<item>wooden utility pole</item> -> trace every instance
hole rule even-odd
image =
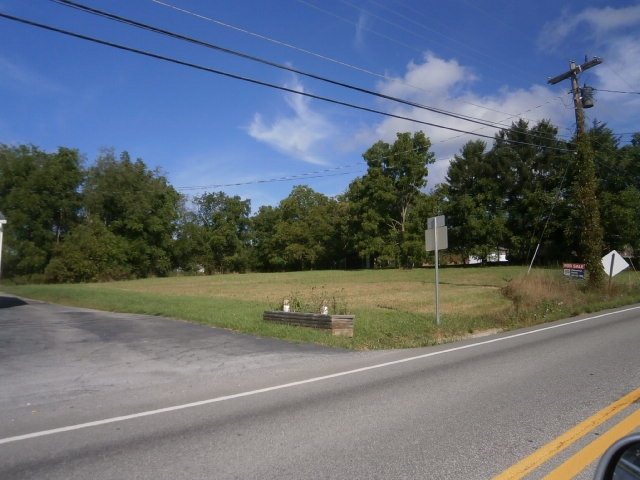
[[[580,239],[582,254],[587,267],[589,285],[593,288],[598,288],[603,284],[604,274],[600,260],[602,252],[603,234],[597,197],[597,181],[594,155],[589,141],[585,136],[583,101],[582,95],[578,84],[578,74],[601,63],[601,59],[597,57],[578,66],[571,60],[569,71],[548,80],[548,83],[553,85],[567,79],[571,79],[576,121],[576,179],[573,187],[580,202],[580,210],[578,216],[581,224]]]
[[[577,135],[579,137],[584,134],[585,130],[584,121],[584,112],[582,102],[580,89],[578,83],[578,74],[603,62],[601,58],[595,57],[592,61],[587,61],[578,67],[573,60],[571,61],[569,71],[548,80],[549,84],[554,85],[569,78],[571,79],[573,97],[576,121]]]

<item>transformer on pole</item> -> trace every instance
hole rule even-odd
[[[581,89],[578,84],[578,74],[586,70],[602,63],[602,59],[596,56],[593,60],[587,61],[581,65],[576,65],[574,61],[571,61],[569,71],[548,80],[549,84],[554,85],[566,79],[571,79],[575,113],[576,118],[577,136],[581,136],[585,131],[584,120],[584,113],[583,108],[589,108],[593,107],[593,88],[585,86]]]
[[[580,240],[583,259],[589,274],[588,281],[591,288],[599,288],[603,279],[603,273],[599,264],[602,251],[603,237],[597,193],[597,176],[593,151],[589,141],[585,134],[584,108],[589,108],[593,106],[593,89],[586,86],[581,89],[578,83],[578,74],[603,62],[600,58],[596,57],[578,66],[571,60],[569,71],[548,80],[548,83],[553,85],[567,79],[571,80],[576,122],[576,164],[577,176],[574,186],[579,199],[576,209],[576,216],[580,219],[582,226]]]

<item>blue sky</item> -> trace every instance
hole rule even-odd
[[[568,81],[550,87],[546,80],[568,70],[570,59],[582,64],[585,58],[601,57],[604,63],[581,74],[580,81],[598,89],[596,107],[586,111],[588,122],[603,121],[627,143],[640,125],[640,1],[605,1],[411,0],[75,0],[85,5],[305,72],[424,105],[507,126],[520,117],[533,123],[548,118],[568,137],[576,129]],[[442,181],[449,161],[467,141],[482,137],[380,115],[151,58],[0,18],[0,144],[33,144],[49,152],[61,146],[79,149],[90,165],[105,146],[141,159],[151,168],[159,167],[175,188],[189,196],[217,190],[251,200],[254,211],[261,205],[275,205],[301,183],[331,197],[344,192],[350,182],[367,171],[361,154],[377,140],[393,142],[396,132],[423,130],[430,139],[438,162],[429,169],[428,188]],[[434,124],[492,137],[496,129],[395,102],[102,18],[47,0],[0,0],[0,12],[141,50],[303,92]]]

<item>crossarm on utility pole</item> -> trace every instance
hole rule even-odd
[[[593,60],[583,63],[582,65],[576,66],[574,62],[571,61],[570,70],[562,74],[555,77],[549,79],[547,83],[553,85],[578,74],[586,70],[602,63],[602,59],[596,56]]]
[[[585,122],[581,94],[578,82],[578,74],[603,62],[600,58],[597,57],[578,66],[572,60],[568,71],[548,80],[548,84],[555,84],[566,79],[570,79],[576,119],[576,167],[578,174],[576,181],[576,187],[581,206],[577,211],[581,219],[583,234],[581,238],[581,246],[582,252],[589,276],[589,284],[593,287],[599,286],[602,281],[603,272],[600,263],[601,248],[603,235],[597,198],[597,182],[594,157],[591,146],[585,135]]]

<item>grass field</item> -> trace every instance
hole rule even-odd
[[[208,276],[187,276],[94,284],[1,286],[2,291],[24,297],[96,309],[173,317],[256,335],[280,338],[296,342],[309,342],[350,349],[408,348],[436,344],[493,331],[511,329],[640,301],[640,276],[635,272],[624,272],[615,278],[613,288],[591,293],[584,291],[584,284],[579,281],[563,279],[561,269],[528,271],[523,267],[502,266],[498,267],[440,268],[440,301],[441,325],[435,326],[435,278],[434,269],[338,271],[320,271],[285,273],[261,273]],[[318,311],[324,299],[328,302],[331,313],[355,314],[354,338],[334,337],[323,331],[262,322],[262,311],[280,309],[285,297],[304,311]]]

